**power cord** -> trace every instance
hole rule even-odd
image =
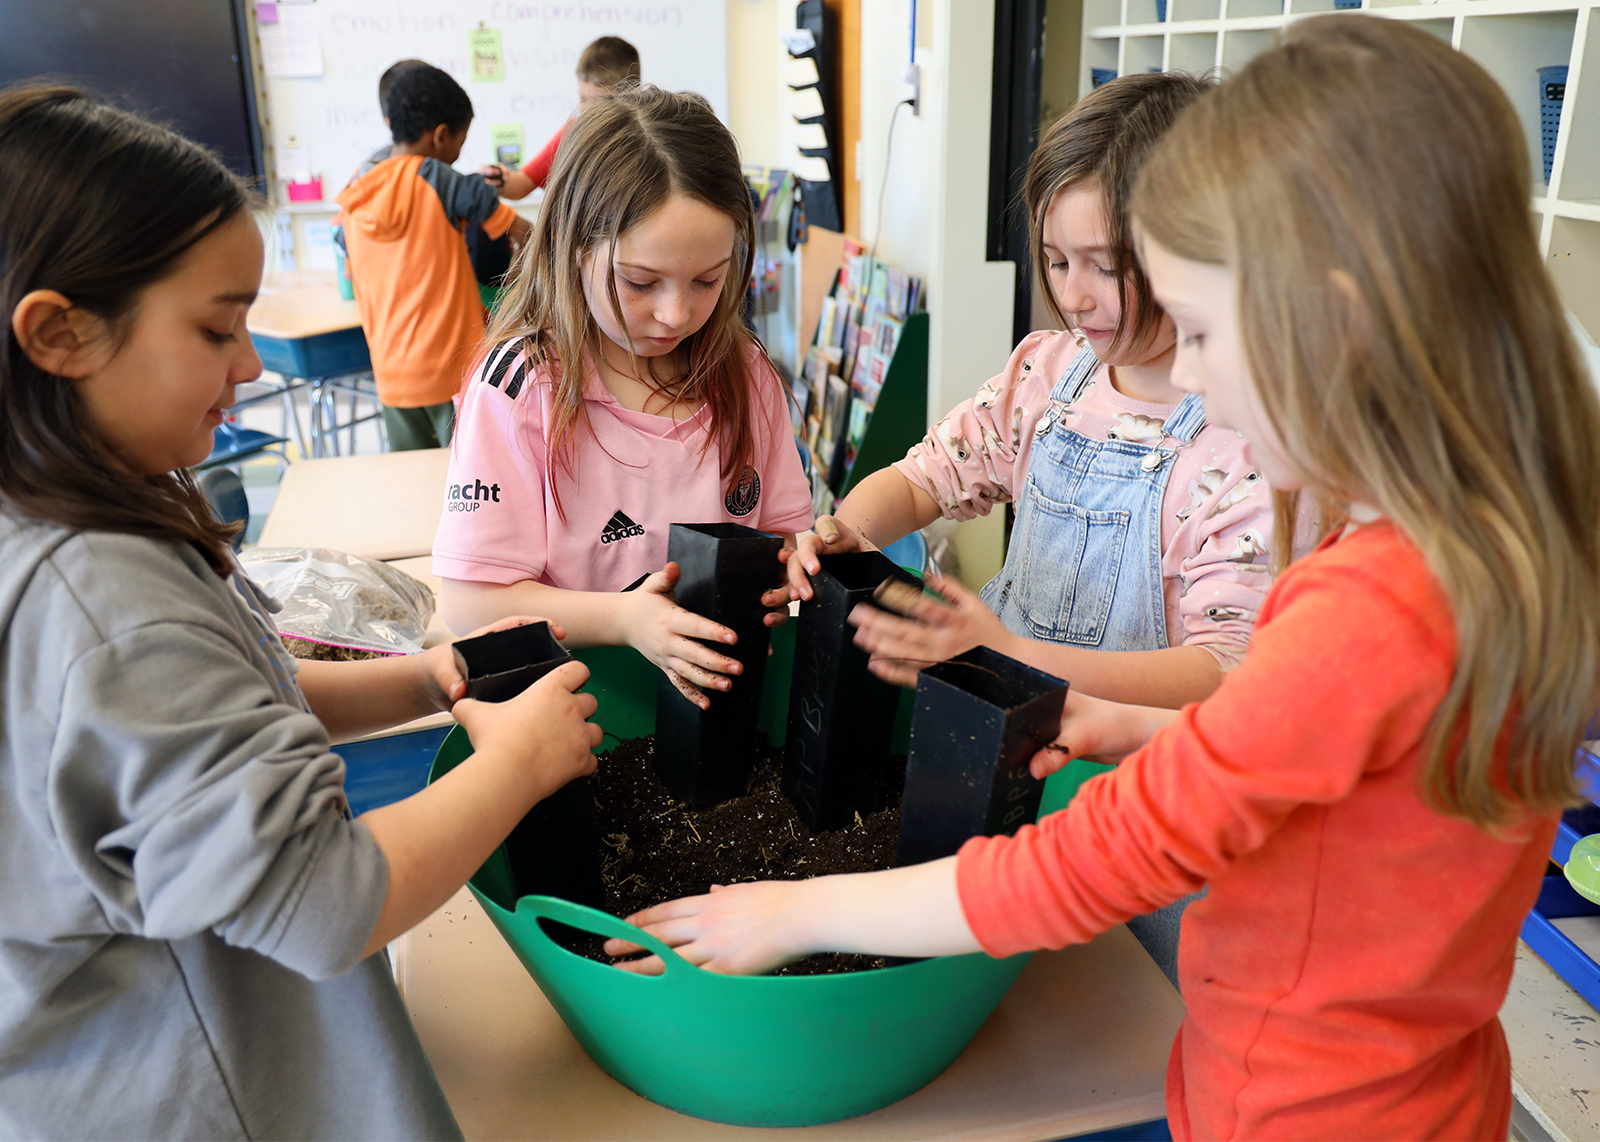
[[[896,103],[888,130],[887,135],[884,169],[882,173],[873,240],[868,250],[868,256],[875,256],[876,250],[881,234],[883,219],[883,210],[892,154],[892,144],[894,132],[900,111],[903,107],[916,105],[914,99],[905,99]]]

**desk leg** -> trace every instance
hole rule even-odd
[[[293,393],[297,386],[291,378],[285,377],[281,395],[285,424],[281,434],[286,435],[289,423],[293,424],[294,434],[302,458],[307,458],[311,456],[305,431],[296,408]]]

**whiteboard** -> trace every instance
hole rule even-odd
[[[310,149],[309,170],[323,176],[325,198],[331,200],[370,152],[390,141],[377,101],[377,83],[384,70],[401,58],[420,58],[450,73],[471,97],[476,115],[456,169],[468,172],[492,160],[492,126],[519,123],[523,130],[523,162],[531,159],[577,107],[575,68],[581,50],[601,35],[619,35],[639,48],[643,81],[671,90],[694,91],[706,97],[725,124],[728,120],[726,0],[620,0],[312,0],[320,40],[324,74],[316,77],[266,78],[268,133],[278,152],[294,141]],[[470,75],[469,34],[481,26],[501,32],[504,79],[479,81]]]

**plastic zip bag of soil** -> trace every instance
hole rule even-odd
[[[239,563],[252,580],[283,608],[274,618],[287,646],[296,657],[340,660],[359,657],[419,653],[436,603],[427,585],[383,563],[327,549],[285,548],[254,548],[239,556]]]

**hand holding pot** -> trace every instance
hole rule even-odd
[[[456,702],[452,712],[472,740],[475,755],[515,760],[530,782],[528,805],[543,799],[576,778],[594,772],[596,760],[590,751],[602,741],[602,728],[587,721],[596,711],[598,702],[593,695],[577,692],[589,679],[589,667],[573,661],[551,672],[515,698],[497,704],[464,698]]]
[[[1115,764],[1148,742],[1160,728],[1177,716],[1178,711],[1113,702],[1072,691],[1067,694],[1059,735],[1051,745],[1035,754],[1030,763],[1030,771],[1035,778],[1045,779],[1075,757],[1107,764]]]
[[[770,611],[764,618],[765,625],[774,628],[783,624],[790,617],[789,606],[791,600],[798,597],[790,586],[785,568],[794,555],[799,536],[785,533],[783,547],[778,554],[780,565],[778,575],[781,581],[777,586],[763,593],[760,603]]]
[[[685,898],[658,905],[628,917],[627,921],[672,947],[687,962],[713,972],[736,975],[764,974],[801,957],[806,951],[797,940],[794,921],[801,882],[768,881],[727,886],[713,885],[709,895]],[[658,956],[616,964],[621,969],[645,975],[661,975],[665,967]],[[606,941],[605,952],[613,956],[636,954],[643,949],[627,941],[614,938]]]
[[[797,535],[794,549],[781,552],[779,558],[786,564],[790,599],[810,599],[814,594],[808,577],[820,573],[819,555],[878,549],[848,524],[831,515],[817,516],[813,530]]]
[[[943,601],[924,595],[906,609],[904,616],[865,604],[857,606],[850,614],[850,622],[858,628],[853,642],[872,655],[870,668],[879,678],[906,687],[916,686],[916,675],[922,666],[945,661],[980,645],[1007,653],[1006,646],[1014,637],[977,595],[957,580],[931,576],[927,583],[945,597]]]
[[[619,595],[620,605],[626,612],[623,627],[628,643],[664,672],[677,690],[704,710],[710,706],[701,686],[725,691],[731,687],[731,676],[743,672],[741,663],[704,644],[703,640],[732,645],[738,640],[733,630],[678,606],[672,591],[679,578],[678,564],[669,562],[663,570],[648,577],[636,590]]]
[[[437,710],[450,711],[458,700],[465,696],[467,688],[466,679],[462,676],[458,659],[451,648],[458,639],[452,640],[428,649],[412,659],[419,671],[418,681],[429,705]],[[463,637],[473,638],[486,634],[547,620],[530,616],[511,616],[482,627]],[[551,635],[559,641],[566,637],[565,629],[554,623],[550,623]]]

